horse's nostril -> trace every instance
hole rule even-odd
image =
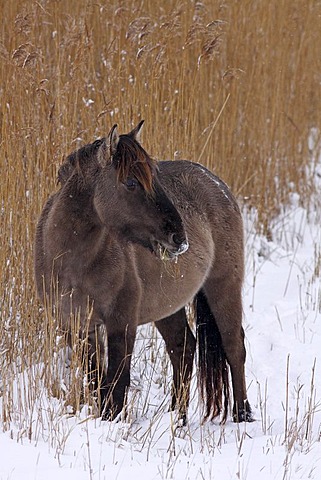
[[[175,243],[175,245],[179,246],[183,243],[185,242],[185,236],[184,238],[181,236],[175,233],[171,235],[171,240],[172,238],[173,243]]]
[[[188,250],[189,246],[188,241],[185,235],[180,235],[175,233],[170,235],[170,240],[172,244],[174,244],[177,250],[176,249],[176,254],[179,255],[186,252]]]

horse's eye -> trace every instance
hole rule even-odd
[[[134,178],[128,178],[124,183],[127,189],[132,190],[139,186],[139,181]]]

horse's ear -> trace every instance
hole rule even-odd
[[[99,162],[103,165],[107,163],[108,161],[112,159],[112,157],[116,152],[119,140],[119,135],[117,131],[117,124],[115,124],[111,129],[108,135],[100,147],[98,156]]]
[[[140,139],[140,132],[144,123],[144,120],[141,120],[135,128],[128,133],[128,136],[132,137],[134,140],[139,141]]]
[[[111,129],[107,137],[107,142],[109,149],[110,157],[112,157],[116,152],[119,140],[119,135],[117,129],[117,124],[115,124]]]

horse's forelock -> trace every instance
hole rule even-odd
[[[153,193],[153,180],[156,170],[156,163],[147,153],[139,143],[128,135],[120,135],[116,153],[114,156],[114,164],[117,171],[118,179],[119,182],[125,182],[128,177],[133,176],[138,180],[147,193]]]

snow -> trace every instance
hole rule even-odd
[[[35,408],[29,419],[19,418],[19,412],[7,431],[0,433],[0,479],[69,479],[123,480],[128,478],[193,480],[221,479],[259,480],[269,479],[292,480],[321,479],[321,447],[320,443],[321,415],[320,353],[321,339],[321,288],[319,275],[321,268],[321,224],[317,209],[308,212],[299,206],[298,198],[294,195],[291,206],[276,219],[272,228],[272,242],[254,232],[254,218],[248,213],[244,213],[246,234],[246,278],[244,288],[244,324],[246,335],[247,359],[246,369],[249,399],[254,409],[256,421],[250,424],[235,424],[229,421],[223,427],[218,421],[202,423],[195,380],[193,386],[188,426],[177,428],[175,413],[168,413],[170,387],[169,366],[162,342],[151,325],[140,329],[133,361],[133,374],[130,398],[129,420],[117,422],[100,422],[85,405],[77,415],[69,415],[61,401],[51,398],[45,390],[34,402]],[[33,429],[28,431],[28,420]],[[26,379],[19,379],[25,385]]]

